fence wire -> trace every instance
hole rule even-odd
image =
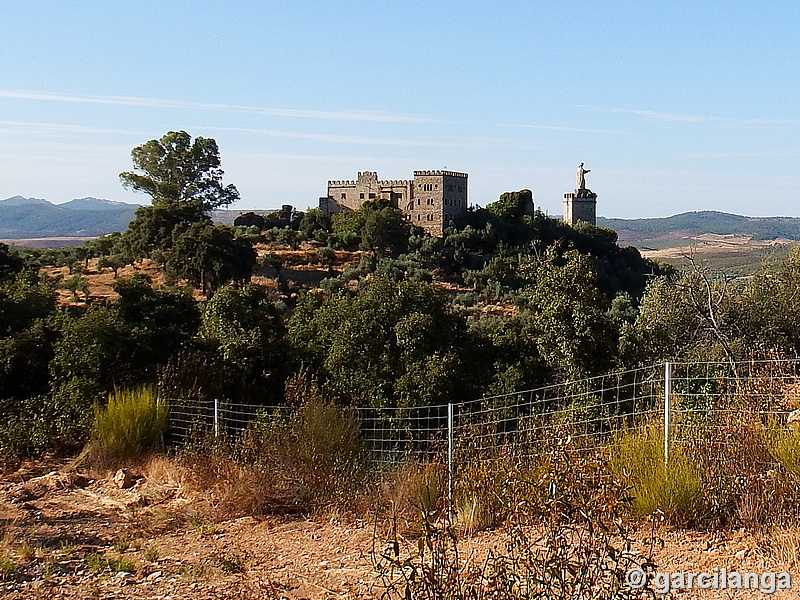
[[[692,451],[702,447],[717,446],[723,450],[736,444],[737,436],[745,427],[785,428],[789,412],[800,405],[800,361],[778,360],[735,363],[717,362],[669,363],[634,369],[512,393],[433,406],[379,408],[361,407],[351,409],[358,421],[363,444],[377,470],[391,469],[407,460],[434,461],[493,460],[500,451],[534,459],[554,439],[568,437],[573,451],[589,451],[604,447],[618,433],[651,426],[668,432],[666,448],[671,445]],[[289,419],[297,410],[286,406],[264,406],[210,400],[170,399],[167,443],[177,447],[211,438],[238,441],[258,420]],[[670,404],[664,403],[669,390]]]
[[[760,435],[766,438],[774,433],[786,430],[788,415],[800,405],[800,362],[796,360],[767,360],[736,363],[720,362],[672,363],[672,390],[675,406],[670,412],[671,428],[670,443],[694,453],[713,448],[719,453],[735,452],[744,436]]]

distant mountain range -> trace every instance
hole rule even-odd
[[[93,237],[116,231],[125,231],[139,205],[94,198],[77,199],[57,205],[43,199],[15,196],[0,201],[0,238],[11,239],[56,237]]]
[[[630,243],[642,240],[655,239],[678,233],[695,234],[711,233],[721,235],[749,235],[755,240],[770,240],[779,239],[800,240],[800,217],[749,217],[715,211],[699,211],[678,214],[670,217],[638,219],[597,218],[597,226],[613,229],[618,232],[620,240]]]
[[[73,200],[57,205],[43,199],[14,196],[0,201],[0,239],[48,238],[53,237],[93,237],[126,229],[140,205],[89,197]],[[713,233],[723,235],[748,235],[757,240],[770,240],[782,238],[800,241],[800,217],[749,217],[714,211],[700,211],[684,213],[665,218],[625,219],[597,217],[597,225],[617,230],[621,243],[634,244],[639,241],[673,236],[678,233],[689,234]],[[218,210],[212,215],[215,222],[230,223],[242,212],[238,210]]]

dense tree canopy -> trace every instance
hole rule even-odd
[[[289,340],[299,358],[314,368],[325,390],[340,402],[382,406],[409,406],[441,403],[447,399],[474,394],[476,369],[468,361],[474,349],[464,318],[451,311],[439,285],[403,281],[395,282],[385,277],[375,276],[362,282],[357,292],[325,298],[315,293],[308,294],[296,310],[289,323]]]
[[[215,226],[205,223],[194,223],[185,232],[176,236],[173,247],[167,262],[167,271],[180,278],[184,278],[193,284],[199,285],[207,298],[211,298],[218,287],[231,281],[244,284],[249,280],[256,262],[256,255],[250,243],[243,239],[235,237],[234,233],[230,228],[223,226]]]
[[[209,212],[215,208],[226,206],[239,199],[238,191],[233,184],[224,185],[219,153],[215,139],[198,137],[194,140],[184,131],[166,133],[160,140],[152,140],[136,148],[131,152],[135,171],[121,173],[120,178],[124,186],[150,195],[153,204],[137,209],[136,217],[130,224],[126,235],[127,249],[133,257],[147,256],[154,250],[169,251],[176,236],[195,223],[210,223]]]
[[[214,139],[198,137],[194,140],[184,131],[171,131],[158,140],[152,140],[133,149],[132,155],[135,171],[120,173],[122,185],[151,195],[153,207],[180,208],[192,208],[199,214],[230,204],[239,198],[238,190],[231,184],[224,186],[218,146]]]

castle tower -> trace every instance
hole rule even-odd
[[[443,230],[449,226],[451,222],[457,223],[466,215],[468,193],[467,189],[468,175],[464,173],[442,170],[425,170],[423,171],[414,171],[414,196],[409,204],[400,207],[405,211],[411,223],[422,228],[433,236],[440,238],[443,234]]]
[[[575,225],[577,222],[582,221],[596,226],[596,204],[597,194],[586,188],[585,181],[585,176],[590,170],[584,168],[584,163],[581,163],[578,168],[576,183],[576,187],[573,192],[564,194],[563,205],[563,221],[570,225]]]
[[[434,236],[442,236],[443,232],[451,223],[456,224],[462,221],[467,212],[468,189],[467,191],[468,175],[465,173],[442,170],[414,171],[414,180],[378,180],[377,173],[368,171],[359,172],[357,180],[337,180],[328,182],[328,195],[319,199],[319,208],[329,215],[359,209],[365,201],[380,199],[389,200],[391,205],[401,210],[409,221]]]

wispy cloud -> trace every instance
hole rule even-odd
[[[800,156],[800,148],[772,148],[766,149],[747,151],[727,151],[690,153],[685,155],[687,158],[708,159],[734,159],[741,158],[748,159],[767,158],[796,157]]]
[[[723,117],[711,115],[697,115],[666,112],[642,109],[633,109],[614,107],[603,107],[588,105],[579,105],[578,108],[583,108],[602,113],[615,113],[633,115],[656,121],[678,123],[717,123],[732,126],[762,127],[779,126],[800,126],[800,119],[792,118],[781,119],[771,118],[745,118]]]
[[[139,131],[119,129],[102,128],[78,125],[35,122],[0,120],[0,130],[4,133],[13,133],[22,134],[35,133],[43,135],[61,135],[84,134],[140,135],[144,132]]]
[[[603,113],[615,113],[626,114],[643,117],[653,120],[668,122],[685,123],[714,122],[723,121],[724,119],[715,116],[682,114],[640,109],[631,109],[612,107],[601,107],[589,105],[580,105],[576,108],[583,108]]]
[[[153,108],[204,110],[246,113],[280,117],[320,120],[397,123],[428,123],[436,121],[427,117],[398,114],[376,111],[334,111],[264,107],[240,105],[205,103],[168,99],[128,96],[100,96],[55,94],[57,93],[10,90],[0,90],[0,98],[52,102]]]
[[[532,124],[508,123],[497,123],[498,127],[533,130],[553,131],[570,133],[591,134],[600,134],[617,133],[619,132],[600,129],[582,128],[554,125]],[[469,125],[471,123],[465,123]]]
[[[422,147],[476,149],[496,148],[513,149],[528,149],[544,147],[544,144],[536,142],[489,138],[470,137],[446,139],[420,139],[354,136],[342,134],[332,134],[301,132],[269,129],[195,125],[190,128],[201,130],[220,131],[258,135],[280,138],[297,139],[336,144],[372,145],[385,146]]]

